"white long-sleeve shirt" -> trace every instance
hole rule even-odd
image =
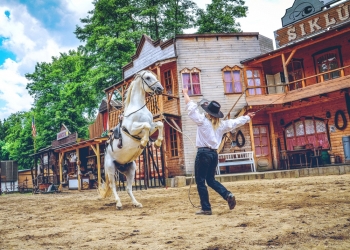
[[[226,133],[235,129],[236,128],[241,126],[250,121],[250,117],[246,115],[235,119],[221,120],[219,127],[214,131],[211,121],[205,117],[205,115],[200,113],[195,102],[191,101],[186,105],[186,109],[190,118],[197,124],[196,147],[208,147],[212,149],[218,149],[222,139],[222,136]]]

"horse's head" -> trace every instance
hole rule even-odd
[[[142,70],[144,71],[140,71],[137,75],[141,78],[142,82],[143,88],[147,93],[154,93],[158,95],[160,95],[163,91],[164,89],[161,84],[157,78],[157,77],[153,72],[146,70]]]

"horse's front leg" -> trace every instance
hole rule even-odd
[[[141,133],[142,132],[144,132],[140,142],[141,144],[141,148],[147,147],[146,146],[149,140],[150,131],[151,127],[149,123],[145,122],[133,122],[130,132],[131,135],[135,135],[135,136]]]
[[[159,134],[158,132],[158,137],[154,144],[156,146],[154,147],[160,148],[161,145],[163,140],[163,134],[164,124],[160,121],[156,121],[158,122],[155,122],[151,125],[154,125],[154,129],[150,131],[150,135],[152,135],[158,128]]]
[[[127,179],[127,192],[129,195],[131,199],[134,206],[138,207],[142,207],[142,204],[137,201],[133,195],[132,190],[132,184],[134,180],[135,176],[136,168],[136,164],[134,160],[132,163],[130,163],[128,170],[124,173]]]

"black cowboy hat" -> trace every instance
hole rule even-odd
[[[219,118],[223,118],[224,116],[224,115],[220,110],[221,106],[218,102],[214,101],[212,101],[208,104],[205,103],[200,106],[207,112],[207,113],[215,117]]]

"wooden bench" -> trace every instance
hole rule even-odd
[[[249,151],[247,152],[232,153],[220,154],[219,153],[218,157],[217,175],[220,175],[220,167],[227,166],[231,166],[249,164],[251,165],[251,171],[256,173],[256,169],[254,160],[253,151]]]

